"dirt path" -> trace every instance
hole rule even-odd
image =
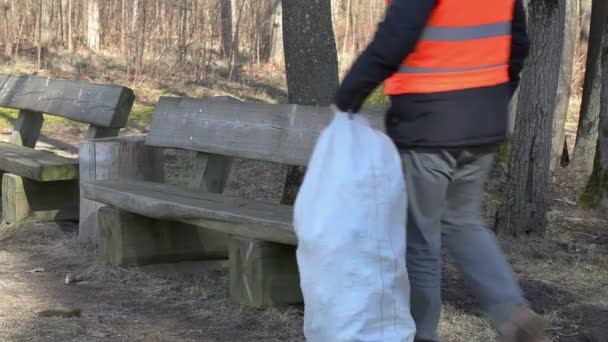
[[[227,271],[217,267],[204,268],[196,276],[161,274],[134,269],[130,270],[107,268],[96,265],[92,253],[77,244],[73,233],[74,225],[38,224],[5,229],[5,238],[0,240],[0,341],[233,341],[295,341],[300,339],[301,309],[292,308],[258,311],[240,307],[229,302],[227,295]],[[65,279],[68,272],[85,280],[79,283],[66,285]],[[76,314],[78,310],[81,317],[65,318],[60,315]],[[45,270],[36,274],[29,271],[41,268]]]
[[[76,224],[46,224],[0,226],[0,341],[42,341],[46,342],[83,341],[302,341],[302,307],[255,310],[234,304],[228,297],[227,269],[221,264],[169,265],[154,268],[124,269],[97,264],[93,250],[76,242]],[[532,305],[551,321],[547,341],[576,342],[608,342],[608,222],[595,217],[594,213],[578,209],[572,204],[578,199],[567,174],[554,179],[553,205],[549,215],[550,227],[544,239],[535,238],[501,242]],[[444,312],[439,330],[445,342],[486,342],[495,340],[495,333],[482,316],[478,303],[452,267],[446,265],[444,274]],[[228,191],[261,199],[274,199],[283,187],[269,186],[281,170],[268,171],[263,164],[243,162],[231,181]],[[70,155],[75,151],[78,135],[74,130],[64,130],[59,138],[64,145],[43,141],[41,146]],[[168,155],[170,180],[179,183],[188,164],[187,155]],[[486,211],[489,221],[501,190],[497,188],[489,192],[485,202],[490,206]],[[73,284],[65,284],[68,273],[84,280]],[[261,187],[247,180],[253,177],[268,185]],[[38,268],[45,270],[37,273],[28,272]],[[175,272],[178,268],[189,272]]]

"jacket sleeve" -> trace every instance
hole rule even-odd
[[[380,25],[371,43],[355,62],[345,77],[335,96],[335,105],[342,111],[358,112],[364,101],[377,86],[397,71],[402,62],[415,48],[421,34],[438,0],[393,0],[386,13],[385,21]]]
[[[518,87],[520,80],[520,74],[523,68],[525,60],[528,55],[530,47],[529,37],[527,32],[526,15],[522,0],[516,0],[512,26],[512,35],[511,52],[509,66],[509,74],[511,86],[513,91]]]

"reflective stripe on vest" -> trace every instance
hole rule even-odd
[[[438,73],[444,73],[459,72],[480,70],[496,68],[506,64],[495,64],[493,65],[481,66],[465,68],[426,68],[416,67],[404,65],[400,66],[398,73],[408,74],[406,73],[415,74]]]
[[[501,23],[489,24],[465,27],[426,27],[421,36],[420,40],[431,41],[461,41],[479,39],[510,35],[511,33],[511,22],[505,22]]]
[[[410,93],[428,93],[457,90],[495,85],[508,82],[508,63],[510,52],[512,19],[514,4],[514,0],[439,0],[420,38],[415,50],[408,56],[395,74],[386,81],[385,92],[390,95]]]

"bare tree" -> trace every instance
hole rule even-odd
[[[9,13],[11,8],[11,4],[10,0],[3,0],[0,4],[0,10],[2,13],[2,18],[4,25],[2,29],[4,36],[4,56],[10,58],[12,55],[12,42],[13,38],[11,32],[9,21]]]
[[[68,2],[68,15],[67,13],[68,31],[67,35],[68,43],[68,49],[69,51],[73,51],[73,19],[72,21],[73,15],[72,0],[67,0]]]
[[[599,51],[599,71],[595,74],[600,74],[601,84],[599,93],[594,93],[598,98],[600,108],[599,115],[599,126],[593,170],[588,182],[584,193],[580,201],[585,205],[593,207],[600,207],[605,214],[608,209],[608,2],[601,0],[594,0],[593,3],[589,51]],[[599,43],[601,46],[591,46]]]
[[[337,53],[331,17],[331,5],[330,0],[310,0],[303,2],[298,2],[291,0],[283,0],[283,35],[289,103],[308,105],[330,105],[338,83],[338,68]],[[283,200],[284,204],[293,202],[304,173],[302,169],[293,167],[289,172]]]
[[[100,31],[101,27],[100,18],[100,13],[98,0],[87,0],[87,44],[89,48],[96,51],[100,49]]]
[[[574,60],[574,54],[580,26],[579,21],[579,11],[580,5],[579,0],[567,0],[566,5],[566,13],[564,31],[564,39],[557,95],[557,100],[553,122],[552,145],[552,155],[550,168],[553,172],[560,163],[565,143],[565,125],[570,103]]]
[[[600,109],[601,75],[601,45],[605,16],[602,12],[602,7],[606,2],[593,1],[591,15],[591,22],[583,94],[575,147],[572,165],[577,175],[586,179],[591,175],[593,168],[593,163],[597,142]]]
[[[326,105],[330,104],[338,84],[338,76],[337,53],[331,17],[330,0],[311,0],[303,2],[296,2],[288,0],[283,0],[283,26],[285,57],[289,99],[290,103],[314,105]]]
[[[272,37],[271,52],[270,61],[275,64],[280,65],[284,63],[283,35],[282,6],[280,1],[277,1],[277,5],[275,10],[272,16]]]
[[[518,109],[512,143],[511,155],[506,186],[505,201],[497,217],[496,228],[499,233],[514,236],[532,233],[543,234],[546,226],[546,213],[548,205],[547,193],[548,189],[551,152],[551,136],[562,50],[563,40],[563,28],[566,10],[566,0],[535,0],[528,4],[532,50],[522,77]],[[555,37],[549,40],[545,37]]]

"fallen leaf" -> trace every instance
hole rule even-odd
[[[65,279],[65,283],[68,284],[78,283],[83,281],[83,278],[77,275],[69,274],[67,274]]]
[[[98,338],[105,338],[106,336],[106,334],[100,331],[94,330],[87,330],[87,334],[89,334],[91,336]]]
[[[35,268],[27,272],[33,274],[45,272],[45,269],[43,268]]]

